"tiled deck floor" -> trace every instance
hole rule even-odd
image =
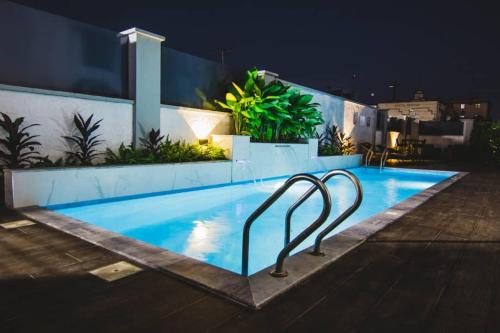
[[[284,330],[288,332],[321,331],[405,331],[486,331],[500,332],[500,173],[473,173],[436,196],[341,259],[324,272],[256,313],[183,283],[166,275],[147,269],[133,276],[112,283],[104,282],[87,272],[123,259],[118,256],[73,237],[38,224],[14,230],[0,230],[0,332],[73,332],[120,332],[124,331],[147,332],[271,332]],[[0,223],[17,218],[14,213],[3,210],[0,214]]]

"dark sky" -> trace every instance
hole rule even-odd
[[[491,100],[495,118],[500,120],[500,33],[499,12],[494,1],[376,1],[320,1],[312,0],[266,1],[168,0],[164,1],[94,0],[77,1],[65,0],[38,1],[32,0],[20,0],[16,2],[120,32],[134,26],[166,36],[167,46],[213,60],[220,61],[219,48],[229,48],[234,50],[225,57],[228,64],[246,68],[254,66],[276,72],[284,79],[323,90],[328,87],[355,89],[360,100],[370,103],[391,99],[389,83],[396,80],[399,84],[398,99],[411,98],[415,89],[424,89],[427,97],[446,99],[485,98]]]

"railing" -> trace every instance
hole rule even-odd
[[[356,211],[361,204],[363,197],[363,193],[361,184],[356,176],[349,172],[344,170],[334,170],[330,172],[333,173],[329,178],[330,178],[336,175],[342,175],[346,177],[352,181],[356,189],[356,198],[353,204],[341,214],[329,225],[319,233],[315,240],[314,248],[311,254],[316,255],[324,255],[321,251],[321,243],[326,236],[337,227],[345,220]],[[322,178],[323,180],[328,174]],[[329,179],[326,179],[325,182]]]
[[[319,253],[320,244],[324,237],[346,219],[358,208],[362,200],[362,188],[360,183],[356,176],[349,171],[341,170],[332,170],[323,175],[320,181],[325,183],[334,176],[341,175],[352,181],[356,189],[356,198],[353,204],[336,219],[324,230],[316,237],[314,255]],[[285,220],[285,248],[290,241],[291,227],[291,218],[296,209],[304,203],[310,196],[316,192],[317,188],[313,186],[303,195],[288,209]]]
[[[242,260],[242,276],[248,276],[249,243],[250,233],[250,229],[254,221],[260,216],[294,184],[300,181],[307,181],[313,184],[314,189],[319,189],[323,199],[323,209],[319,217],[310,225],[296,237],[285,246],[279,254],[277,258],[275,269],[271,274],[277,277],[286,276],[287,272],[283,268],[284,264],[284,260],[289,253],[309,236],[323,224],[330,214],[331,208],[331,200],[330,195],[325,185],[321,180],[314,176],[309,174],[298,174],[291,177],[262,204],[251,214],[245,223],[243,231]]]

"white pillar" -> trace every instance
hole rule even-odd
[[[275,73],[265,70],[260,70],[258,73],[259,75],[264,77],[264,80],[266,84],[268,84],[273,81],[278,79],[279,78],[279,74]]]
[[[149,132],[153,128],[157,130],[160,126],[161,82],[161,45],[165,37],[136,28],[132,28],[120,33],[119,36],[128,42],[128,59],[129,81],[129,97],[135,100],[134,108],[133,141],[135,146],[139,141],[139,139]]]

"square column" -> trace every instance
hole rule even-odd
[[[128,63],[129,85],[129,97],[135,100],[134,109],[133,140],[134,147],[138,144],[140,138],[144,137],[151,129],[158,129],[160,125],[161,83],[161,43],[165,41],[165,37],[136,28],[132,28],[122,32],[118,35],[128,44]]]

